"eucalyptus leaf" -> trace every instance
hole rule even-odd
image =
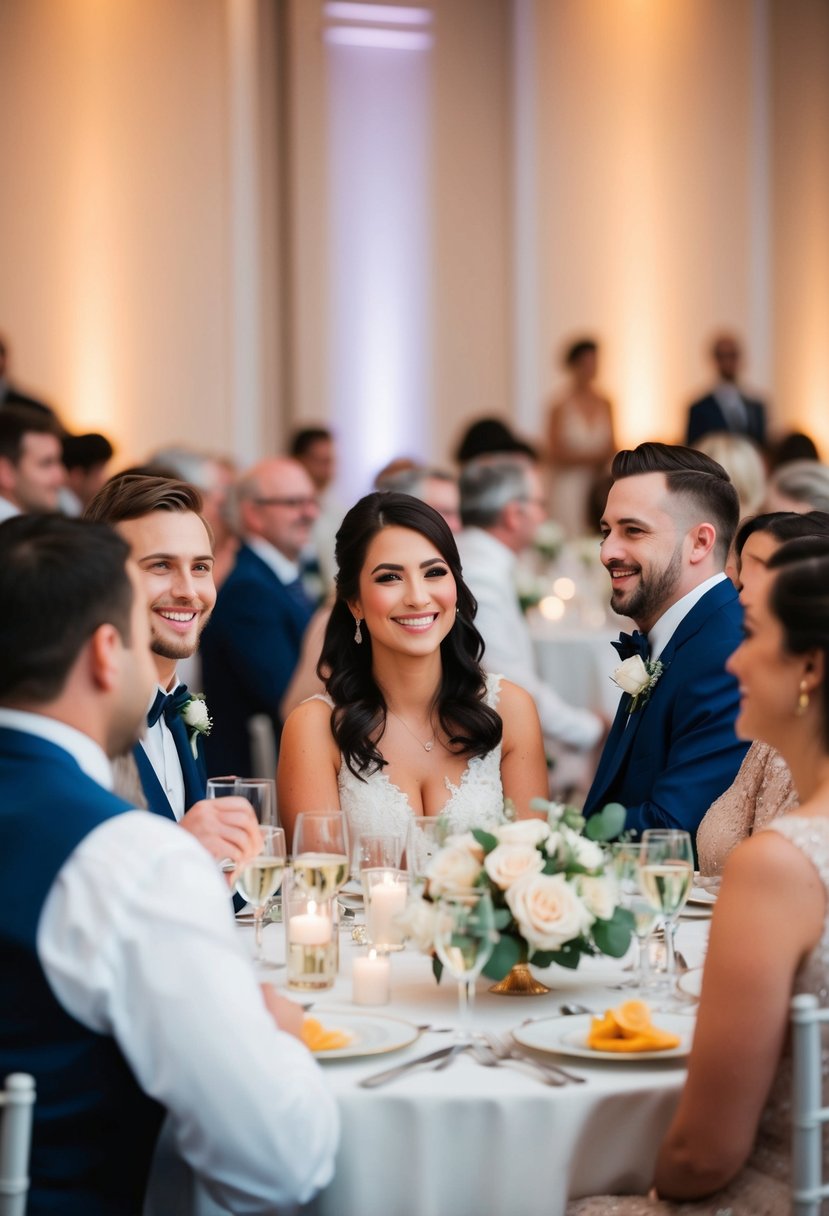
[[[611,919],[595,921],[592,927],[592,936],[596,946],[602,953],[615,958],[621,957],[628,951],[633,930],[633,917],[629,910],[617,906]]]
[[[502,934],[483,970],[483,974],[494,980],[499,980],[504,978],[515,964],[525,960],[526,951],[524,945],[515,937]]]
[[[625,828],[626,809],[620,803],[608,803],[602,810],[588,818],[584,830],[584,834],[588,839],[599,842],[612,840],[618,837]]]
[[[507,928],[513,918],[511,910],[505,907],[494,908],[494,925],[497,930],[501,931]]]
[[[433,974],[437,983],[440,983],[444,967],[442,962],[436,954],[432,954],[432,968]]]
[[[472,835],[482,847],[486,855],[493,850],[498,844],[498,838],[482,829],[473,829]]]

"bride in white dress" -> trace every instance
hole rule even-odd
[[[814,992],[825,1005],[829,988],[829,593],[829,539],[813,537],[786,542],[770,559],[762,584],[757,584],[745,613],[746,638],[728,662],[740,685],[741,707],[736,726],[741,737],[762,740],[779,751],[790,768],[801,803],[737,845],[728,857],[713,919],[688,1077],[676,1113],[658,1153],[652,1196],[579,1198],[568,1205],[568,1216],[715,1216],[788,1216],[791,1210],[790,1172],[792,1071],[788,1043],[789,1004],[792,993]],[[829,1054],[824,1036],[821,1073],[827,1078]],[[824,1174],[829,1166],[829,1141],[824,1140]]]
[[[286,719],[280,746],[278,792],[280,816],[290,841],[296,815],[304,810],[340,807],[347,812],[353,830],[402,833],[412,816],[444,816],[453,831],[500,821],[508,798],[519,816],[528,814],[531,798],[547,796],[548,780],[541,731],[535,704],[527,692],[499,677],[485,677],[479,663],[484,643],[474,625],[475,601],[463,581],[456,543],[443,517],[424,503],[407,495],[381,492],[366,496],[347,513],[337,536],[337,596],[327,629],[319,666],[327,694],[304,701]]]

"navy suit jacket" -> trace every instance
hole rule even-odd
[[[310,600],[300,602],[262,559],[247,546],[241,546],[234,568],[219,591],[214,613],[202,637],[200,650],[205,694],[214,725],[206,742],[207,774],[253,776],[248,725],[250,717],[263,713],[270,717],[277,741],[282,730],[278,707],[298,661],[302,638],[314,608]]]
[[[627,807],[626,828],[640,833],[647,828],[674,827],[689,831],[693,837],[709,805],[731,785],[749,745],[736,737],[734,723],[739,707],[738,681],[724,669],[726,661],[742,640],[742,610],[733,584],[727,579],[710,589],[681,621],[660,657],[664,669],[648,700],[629,715],[630,695],[623,694],[585,805],[585,814],[591,815],[613,800]]]
[[[686,439],[687,445],[692,446],[706,434],[719,431],[735,431],[733,425],[727,420],[715,396],[712,392],[689,406]],[[740,395],[746,411],[746,426],[741,432],[754,441],[763,449],[766,445],[766,407],[761,401]]]

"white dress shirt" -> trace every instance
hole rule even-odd
[[[140,742],[169,801],[177,822],[181,820],[186,810],[184,780],[181,764],[172,734],[162,713],[152,727],[146,726]],[[154,702],[157,690],[164,694],[171,693],[179,686],[180,682],[177,678],[173,686],[168,690],[159,686],[153,693],[147,708],[148,713]]]
[[[591,712],[568,705],[538,674],[529,630],[518,600],[515,584],[515,553],[482,528],[466,528],[457,538],[462,564],[464,579],[478,603],[478,611],[474,623],[486,642],[483,664],[487,672],[497,672],[529,692],[535,701],[545,736],[576,748],[587,750],[595,745],[603,732],[602,721]]]
[[[0,494],[0,523],[4,522],[8,519],[15,517],[21,513],[19,508],[13,504],[10,500]]]
[[[245,539],[245,543],[276,575],[285,586],[294,582],[300,577],[300,564],[288,558],[269,542],[260,537],[249,537]]]
[[[647,633],[651,659],[656,661],[662,653],[681,622],[701,598],[716,585],[725,580],[727,576],[721,572],[700,584],[668,608]]]
[[[46,899],[39,924],[36,947],[46,978],[60,1004],[84,1026],[115,1038],[141,1088],[165,1106],[175,1147],[214,1197],[237,1216],[266,1216],[282,1205],[305,1201],[331,1178],[338,1139],[338,1112],[318,1065],[300,1042],[278,1030],[266,1009],[250,960],[242,950],[227,898],[227,888],[213,859],[191,835],[150,812],[132,811],[107,820],[87,835],[62,866]],[[110,784],[110,767],[105,755],[87,736],[49,718],[0,710],[0,724],[45,737],[72,754],[85,772],[101,784]]]

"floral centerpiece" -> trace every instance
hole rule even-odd
[[[488,889],[493,903],[498,941],[482,973],[495,980],[504,980],[514,968],[530,963],[543,968],[553,963],[576,969],[583,954],[622,957],[629,947],[633,925],[631,914],[619,905],[618,886],[608,869],[600,842],[618,837],[624,826],[624,808],[614,803],[586,821],[575,807],[536,798],[531,809],[545,812],[545,818],[524,819],[448,837],[442,849],[431,859],[422,896],[411,903],[404,916],[406,933],[418,948],[433,955],[433,971],[439,981],[443,967],[433,951],[436,903],[442,893],[477,888]]]
[[[536,530],[532,540],[532,546],[539,555],[549,562],[555,561],[561,555],[565,540],[565,532],[561,525],[554,519],[548,518],[541,523]]]

